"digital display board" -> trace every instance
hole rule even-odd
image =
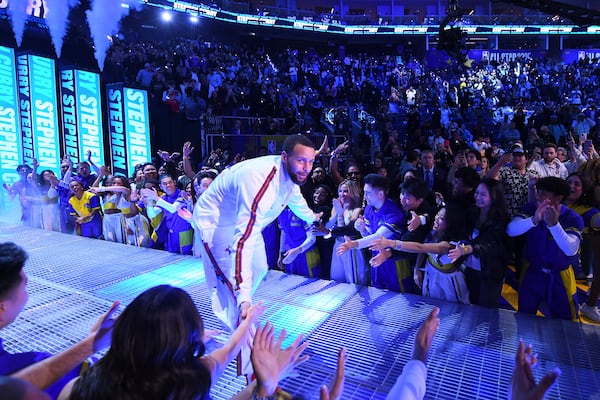
[[[18,87],[19,109],[19,115],[22,138],[22,159],[24,163],[31,166],[34,156],[33,133],[33,128],[31,104],[29,74],[29,57],[26,55],[19,55],[17,58],[17,71]]]
[[[73,69],[65,68],[60,70],[60,85],[62,116],[62,126],[63,136],[64,154],[70,158],[76,164],[80,161],[79,139],[77,132],[77,118],[76,103],[75,80],[75,74]]]
[[[65,152],[74,163],[87,159],[87,152],[91,152],[91,160],[97,165],[103,165],[105,161],[102,120],[101,98],[100,94],[101,90],[99,74],[91,72],[69,68],[62,68],[60,74],[63,141]]]
[[[0,180],[5,183],[12,184],[20,179],[16,171],[18,165],[22,163],[22,155],[21,136],[19,114],[19,106],[17,90],[15,53],[12,48],[0,46]]]
[[[32,120],[34,153],[38,161],[40,170],[47,169],[53,169],[58,175],[60,162],[60,147],[57,96],[56,73],[54,60],[34,55],[27,55],[28,59],[30,87],[30,100]]]
[[[151,160],[151,153],[150,134],[147,91],[143,90],[125,87],[120,84],[107,85],[108,121],[111,149],[111,163],[114,173],[119,173],[129,176],[136,164],[142,164]]]

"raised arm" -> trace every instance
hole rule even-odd
[[[45,389],[81,363],[88,357],[97,352],[109,346],[111,333],[114,323],[112,316],[120,302],[115,301],[110,308],[95,324],[87,337],[69,348],[53,356],[25,368],[11,375],[13,377],[27,381],[41,389]]]
[[[211,372],[211,381],[216,383],[227,366],[240,351],[243,344],[250,339],[250,332],[253,325],[266,309],[260,302],[247,309],[246,318],[242,320],[238,327],[232,334],[224,346],[214,351],[207,357],[201,359]]]
[[[184,143],[182,151],[183,157],[183,166],[185,175],[191,179],[195,178],[195,173],[193,170],[190,159],[190,156],[194,149],[190,141]]]

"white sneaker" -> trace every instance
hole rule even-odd
[[[581,305],[580,309],[580,313],[582,314],[589,319],[596,322],[600,322],[600,311],[597,306],[590,306],[585,303]]]

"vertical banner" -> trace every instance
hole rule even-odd
[[[109,84],[107,88],[108,125],[110,140],[110,162],[113,174],[121,174],[126,176],[130,176],[129,166],[127,158],[126,145],[126,138],[123,107],[123,84]]]
[[[124,87],[122,84],[112,84],[107,86],[108,124],[109,128],[111,152],[111,162],[113,173],[119,173],[129,176],[133,171],[134,166],[151,161],[150,130],[149,126],[148,97],[145,90]]]
[[[105,161],[103,136],[101,103],[100,92],[100,79],[99,74],[80,70],[75,70],[75,85],[77,117],[77,129],[79,137],[80,157],[85,158],[88,151],[91,152],[91,160],[97,165],[104,165]]]
[[[74,70],[69,68],[65,68],[60,70],[60,85],[62,117],[62,123],[64,154],[70,158],[75,163],[81,161],[79,147],[79,138],[77,132],[77,123],[76,100]]]
[[[34,144],[34,153],[39,163],[39,170],[52,169],[59,175],[60,155],[60,144],[59,131],[55,66],[54,60],[48,58],[32,55],[27,55],[29,62],[30,96],[30,100],[32,115],[33,140]]]
[[[30,91],[29,72],[29,57],[26,55],[19,55],[17,58],[17,67],[18,89],[20,126],[22,135],[22,156],[23,163],[27,164],[31,167],[34,156],[33,133],[33,128]]]
[[[77,162],[87,159],[86,153],[90,151],[92,161],[97,165],[103,165],[105,162],[100,91],[100,81],[99,74],[70,68],[63,68],[60,72],[60,81],[63,135],[65,154],[70,156],[72,161]]]
[[[18,165],[22,163],[22,140],[20,128],[19,113],[19,106],[17,90],[16,69],[14,50],[11,48],[0,46],[0,181],[11,184],[19,180],[19,177],[16,171]]]
[[[125,105],[124,109],[126,129],[127,156],[131,170],[135,165],[151,161],[150,130],[149,123],[148,100],[147,92],[144,90],[129,88],[124,88],[124,97]]]

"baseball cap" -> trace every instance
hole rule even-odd
[[[514,154],[524,154],[524,150],[520,144],[513,144],[515,145],[511,146],[511,152]]]

